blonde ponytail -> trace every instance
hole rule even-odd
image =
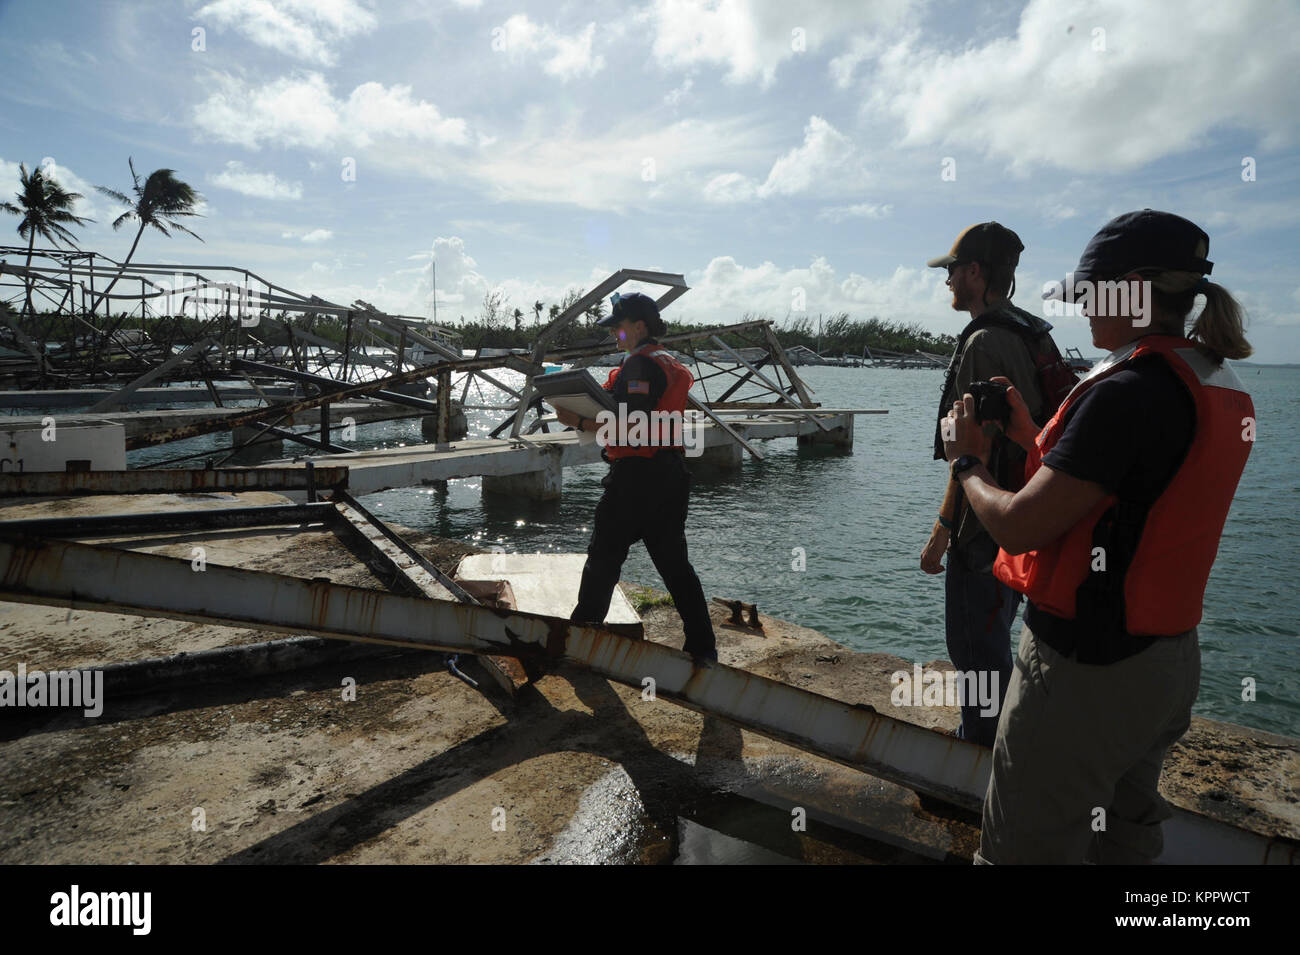
[[[1219,356],[1236,360],[1246,359],[1254,352],[1244,335],[1243,309],[1226,289],[1219,285],[1206,280],[1196,290],[1206,296],[1206,304],[1187,336],[1201,343]]]
[[[1240,305],[1225,288],[1194,272],[1168,271],[1149,276],[1154,289],[1154,302],[1161,319],[1157,320],[1170,334],[1183,335],[1201,344],[1220,361],[1224,358],[1239,360],[1250,356],[1253,350],[1244,335],[1244,315]],[[1206,304],[1189,330],[1185,330],[1197,294],[1205,295]]]

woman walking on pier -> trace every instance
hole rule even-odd
[[[680,430],[693,375],[656,341],[666,329],[654,300],[640,293],[615,296],[611,314],[597,324],[610,328],[628,357],[611,372],[605,386],[619,406],[618,421],[625,422],[637,414],[651,420],[646,441],[632,441],[627,434],[617,434],[601,453],[611,466],[602,483],[606,490],[598,503],[578,600],[570,620],[600,624],[604,619],[631,545],[642,539],[684,623],[685,649],[698,662],[717,660],[715,637],[699,577],[689,562],[685,530],[690,484]],[[557,410],[560,422],[587,431],[602,431],[598,421]]]

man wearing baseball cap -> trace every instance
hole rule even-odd
[[[620,407],[620,422],[639,414],[654,422],[653,412],[666,412],[676,424],[649,425],[644,441],[619,433],[601,452],[611,466],[602,483],[606,489],[596,508],[594,525],[572,622],[603,622],[631,545],[642,540],[682,618],[685,634],[684,649],[698,662],[717,661],[715,637],[700,579],[689,562],[685,532],[690,483],[680,428],[693,375],[656,340],[667,330],[655,301],[642,293],[612,296],[612,312],[597,324],[610,329],[627,356],[619,367],[612,370],[604,387]],[[580,430],[601,432],[600,421],[557,410],[558,420]]]
[[[969,389],[971,382],[1002,376],[1014,383],[1036,417],[1043,408],[1033,357],[1024,336],[1045,335],[1051,325],[1010,303],[1015,271],[1023,245],[1015,232],[996,222],[974,224],[959,235],[948,254],[929,260],[928,266],[947,269],[953,309],[969,313],[971,319],[960,334],[945,380],[935,427],[934,458],[944,459],[939,425],[956,400]],[[961,503],[958,484],[951,481],[921,557],[921,568],[928,574],[945,573],[945,632],[950,659],[960,672],[989,674],[973,685],[996,685],[998,708],[1011,678],[1010,630],[1021,596],[995,579],[992,570],[998,547],[972,511]],[[991,748],[996,734],[999,710],[964,698],[958,736]],[[1000,436],[995,439],[989,464],[1001,480],[1010,484],[1023,469],[1024,453],[1013,443]],[[947,567],[940,563],[946,551]]]
[[[1223,287],[1210,281],[1209,237],[1191,221],[1169,213],[1147,209],[1115,217],[1089,241],[1073,277],[1052,292],[1080,298],[1096,345],[1111,352],[1076,386],[1041,431],[1013,390],[1009,435],[1029,453],[1023,490],[1004,490],[985,465],[989,441],[972,419],[973,399],[965,394],[950,410],[945,452],[971,506],[1000,546],[995,575],[1028,598],[1015,671],[997,733],[977,861],[997,863],[1148,863],[1163,852],[1161,822],[1172,815],[1158,788],[1166,750],[1187,730],[1200,683],[1198,628],[1206,586],[1229,509],[1254,439],[1254,405],[1225,359],[1249,357],[1240,307]],[[1193,305],[1201,295],[1206,303],[1193,322]]]

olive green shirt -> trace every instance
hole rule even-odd
[[[1025,400],[1031,415],[1036,421],[1041,420],[1043,402],[1033,358],[1023,337],[1011,330],[998,327],[979,329],[970,336],[960,357],[953,388],[943,395],[944,406],[949,407],[968,391],[971,381],[989,380],[996,376],[1006,376]],[[1022,474],[1026,454],[1018,445],[999,434],[994,441],[989,468],[1001,484],[1008,474]],[[965,547],[978,535],[985,532],[972,510],[964,505],[956,531],[952,538],[954,546]],[[1034,316],[1009,303],[995,308],[1035,324]],[[990,436],[999,432],[995,426],[986,423],[985,427]]]

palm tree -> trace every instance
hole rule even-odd
[[[34,250],[34,241],[37,235],[56,245],[61,240],[76,249],[73,237],[64,224],[69,223],[82,226],[94,220],[74,215],[70,210],[73,205],[84,197],[80,194],[65,191],[56,181],[46,177],[40,167],[28,174],[25,164],[20,164],[20,191],[14,195],[19,205],[7,202],[0,203],[2,211],[24,216],[17,227],[18,234],[29,241],[26,261],[24,317],[32,310],[33,281],[30,271]]]
[[[544,304],[540,299],[534,302],[533,310],[535,314],[535,326],[540,325],[540,314],[545,308]]]
[[[591,321],[592,325],[603,317],[604,311],[604,301],[598,300],[585,310],[585,313]]]
[[[520,329],[520,325],[523,314],[519,307],[513,310],[514,326],[514,331],[517,335]]]
[[[95,312],[124,273],[147,226],[152,226],[170,238],[168,227],[182,231],[203,242],[200,237],[175,219],[181,217],[201,215],[193,208],[202,201],[202,196],[186,183],[175,178],[173,169],[161,169],[153,171],[142,184],[130,157],[128,161],[133,179],[134,200],[125,194],[102,186],[97,186],[98,191],[129,207],[112,224],[115,231],[125,222],[133,218],[140,223],[131,247],[116,276],[92,304],[91,313]]]

